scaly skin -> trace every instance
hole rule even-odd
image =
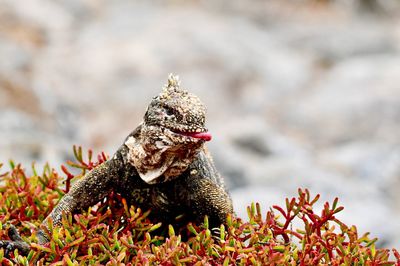
[[[41,228],[38,233],[39,244],[46,244],[49,240],[49,236],[45,232],[50,218],[54,225],[61,226],[61,213],[76,213],[93,205],[105,198],[112,191],[119,193],[133,204],[144,209],[151,209],[153,217],[166,223],[173,222],[175,216],[184,214],[188,220],[201,222],[206,214],[209,218],[210,223],[215,226],[226,222],[227,215],[233,213],[233,209],[231,199],[224,186],[223,180],[218,173],[204,143],[212,138],[205,127],[205,108],[202,102],[195,96],[180,87],[178,78],[170,75],[168,82],[161,93],[151,101],[144,117],[144,121],[128,136],[122,145],[111,158],[88,173],[73,185],[69,192],[63,197],[50,214],[42,223]],[[10,234],[11,241],[0,241],[0,248],[5,247],[7,252],[18,248],[23,255],[29,253],[29,245],[22,241],[15,229],[11,227]]]

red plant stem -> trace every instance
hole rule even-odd
[[[283,227],[285,229],[287,229],[291,222],[296,216],[297,215],[293,215],[289,217],[286,221]]]
[[[300,234],[294,231],[290,230],[287,230],[290,232],[286,232],[296,237],[301,240],[302,238],[303,240],[303,236]]]
[[[285,219],[287,219],[287,215],[285,211],[279,206],[275,205],[272,206],[272,207],[277,210],[283,215]]]
[[[71,183],[71,179],[74,178],[74,174],[73,176],[64,165],[61,165],[61,168],[62,170],[67,176],[66,182],[65,193],[68,193],[70,189]]]
[[[36,205],[37,204],[34,204],[33,200],[32,195],[28,195],[27,197],[27,201],[29,205],[33,207],[34,211],[35,218],[38,214],[39,216],[39,210]]]

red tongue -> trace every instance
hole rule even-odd
[[[206,141],[210,141],[212,139],[212,135],[208,132],[202,132],[200,133],[184,133],[187,135],[191,137],[196,138],[202,139]]]

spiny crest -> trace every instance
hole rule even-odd
[[[172,87],[176,87],[179,88],[180,84],[179,76],[177,75],[173,75],[171,72],[168,77],[168,83],[166,87],[168,88]]]
[[[160,99],[168,99],[179,96],[182,97],[182,96],[186,96],[188,93],[186,90],[180,87],[180,82],[179,77],[178,75],[174,75],[171,73],[169,75],[167,84],[165,85],[162,92],[159,96]]]

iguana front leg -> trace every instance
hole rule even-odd
[[[201,218],[207,215],[208,216],[211,227],[215,227],[221,224],[226,224],[226,221],[228,214],[233,214],[233,209],[232,202],[230,197],[224,189],[210,180],[205,178],[197,178],[192,180],[188,185],[188,201],[189,207],[197,217]]]
[[[226,189],[222,178],[217,171],[211,157],[206,148],[203,148],[198,154],[186,173],[186,178],[179,184],[178,189],[184,188],[186,197],[186,200],[182,200],[187,204],[188,209],[192,210],[197,219],[197,222],[202,222],[203,217],[207,214],[211,226],[218,226],[221,224],[226,224],[226,219],[229,214],[233,214],[234,212],[231,198]]]
[[[54,225],[58,226],[61,225],[62,213],[73,213],[86,208],[95,204],[108,195],[112,190],[122,164],[121,155],[118,151],[111,160],[109,160],[98,166],[89,172],[81,179],[74,183],[69,192],[65,194],[51,212],[42,223],[38,232],[38,243],[43,245],[49,242],[50,236],[47,235],[48,227],[48,220],[51,219]],[[13,226],[9,230],[9,236],[11,240],[0,241],[0,248],[4,248],[8,253],[15,249],[19,250],[20,254],[27,255],[30,249],[29,244],[23,241]]]
[[[42,221],[41,228],[38,233],[38,240],[39,244],[45,244],[50,240],[45,231],[48,229],[48,220],[51,219],[54,225],[58,226],[61,225],[62,213],[73,213],[92,206],[107,196],[113,189],[115,180],[118,174],[120,167],[119,161],[115,159],[118,155],[114,155],[114,159],[109,160],[98,166],[89,172],[81,179],[74,183],[69,192],[65,194],[47,217]]]

